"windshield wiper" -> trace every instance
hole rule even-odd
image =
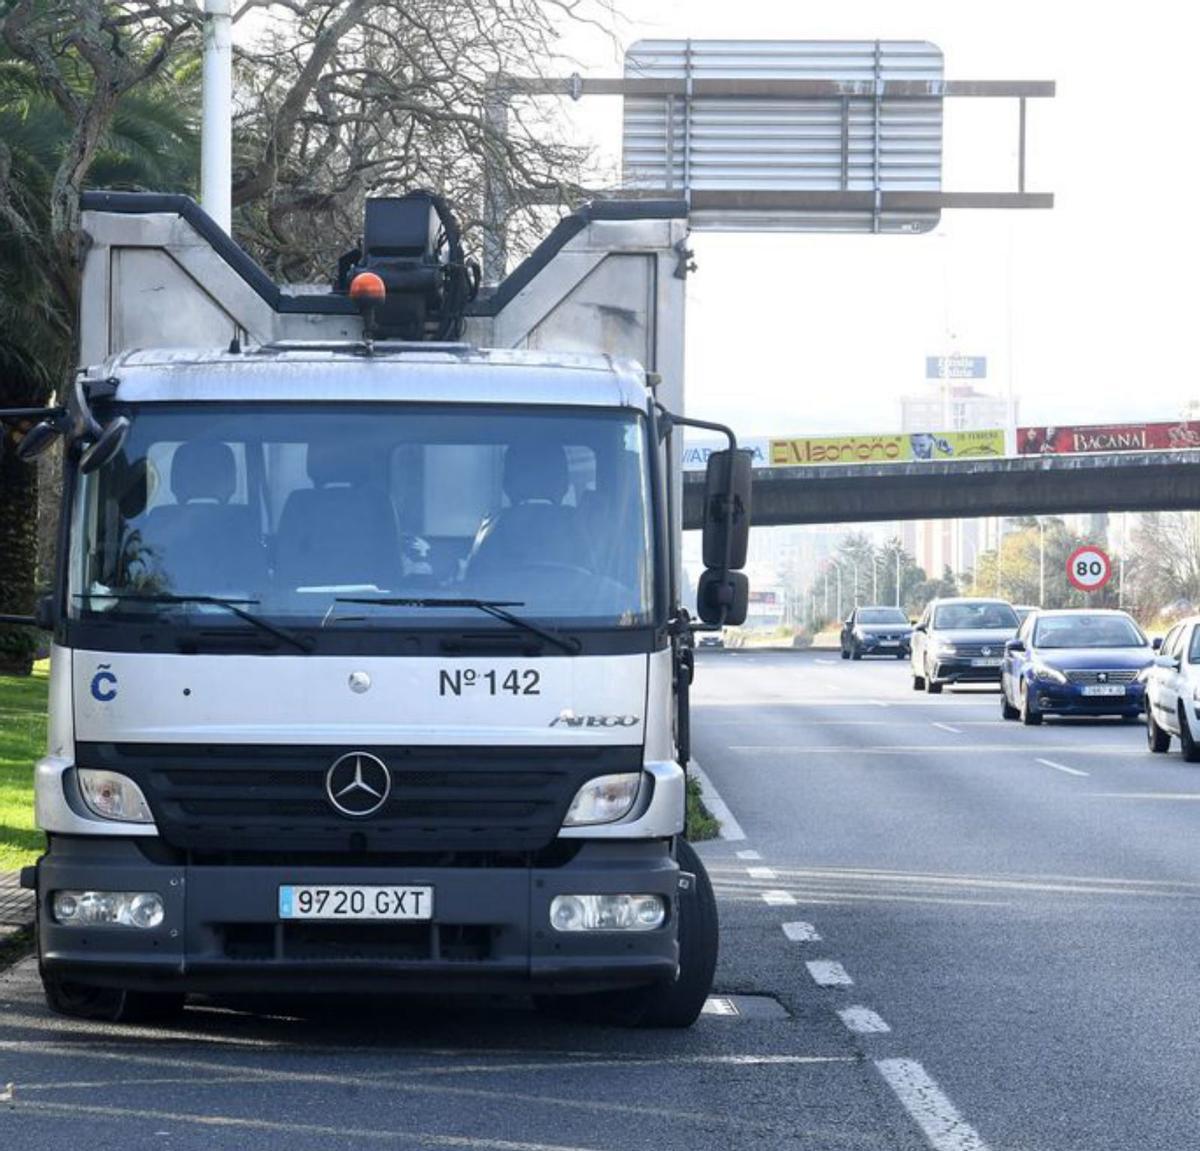
[[[551,643],[569,654],[578,654],[583,646],[577,638],[567,637],[539,626],[507,610],[508,608],[524,606],[523,601],[497,601],[468,598],[414,598],[392,597],[335,597],[335,603],[372,604],[387,606],[402,606],[434,609],[439,608],[473,608]]]
[[[276,625],[245,609],[240,605],[260,603],[255,599],[232,599],[200,594],[93,592],[89,593],[78,593],[76,598],[91,600],[111,599],[124,602],[141,602],[157,604],[209,604],[221,607],[266,633],[292,645],[306,654],[311,654],[313,647],[312,641]]]

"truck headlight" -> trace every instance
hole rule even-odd
[[[666,921],[666,902],[661,895],[606,894],[557,895],[550,904],[550,925],[559,932],[635,930],[646,931],[657,929]]]
[[[66,926],[86,926],[109,925],[151,929],[161,925],[165,916],[165,909],[161,896],[153,892],[118,892],[61,890],[54,893],[52,901],[53,916],[57,923]]]
[[[641,782],[641,772],[602,775],[591,780],[581,786],[572,801],[563,823],[564,827],[607,823],[621,818],[631,810],[637,798]]]
[[[120,773],[99,769],[79,768],[76,772],[83,801],[94,814],[103,819],[135,823],[152,823],[154,818],[139,785],[128,777]]]

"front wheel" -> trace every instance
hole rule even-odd
[[[1187,763],[1194,763],[1200,761],[1200,746],[1193,737],[1183,702],[1179,704],[1178,716],[1180,728],[1180,746],[1183,758]]]
[[[1002,680],[1000,693],[1001,697],[1001,715],[1003,720],[1014,720],[1018,718],[1019,714],[1019,710],[1009,702],[1008,696]]]
[[[1148,703],[1146,714],[1146,730],[1148,747],[1151,752],[1160,754],[1168,752],[1170,745],[1170,733],[1162,729],[1154,718],[1153,712]]]
[[[851,658],[856,661],[862,660],[862,652],[857,648],[852,649]]]
[[[840,653],[842,659],[846,660],[850,659],[850,654],[848,650],[843,646]]]
[[[676,857],[681,870],[695,875],[695,890],[678,899],[679,970],[675,982],[625,990],[560,997],[534,997],[537,1008],[552,1017],[578,1022],[611,1023],[634,1027],[681,1029],[691,1026],[699,1016],[711,989],[718,954],[718,912],[713,887],[702,862],[689,842],[681,839],[677,843]]]
[[[1022,724],[1030,727],[1042,724],[1042,713],[1030,702],[1028,687],[1023,681],[1020,696],[1020,717]]]
[[[51,1011],[67,1017],[114,1023],[166,1022],[178,1017],[184,1008],[185,996],[181,993],[133,991],[103,987],[66,980],[43,973],[42,980],[46,1002]]]

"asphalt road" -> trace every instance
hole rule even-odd
[[[544,1020],[522,1003],[331,1004],[323,1015],[267,1014],[193,1006],[173,1028],[101,1028],[58,1019],[43,1008],[31,962],[0,976],[0,1146],[39,1148],[286,1148],[649,1149],[823,1148],[1092,1151],[1200,1147],[1199,1005],[1200,768],[1147,754],[1140,726],[1048,723],[1038,730],[1000,722],[997,695],[972,690],[935,697],[914,694],[900,662],[848,663],[816,653],[702,652],[696,688],[695,754],[732,815],[726,832],[745,835],[702,845],[720,897],[723,936],[715,1012],[686,1034],[575,1027]]]

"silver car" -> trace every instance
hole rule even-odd
[[[1017,634],[1018,619],[1011,605],[1004,600],[981,598],[947,598],[931,600],[912,631],[910,659],[914,690],[924,690],[931,694],[940,694],[945,683],[987,683],[999,686],[1005,643]]]

